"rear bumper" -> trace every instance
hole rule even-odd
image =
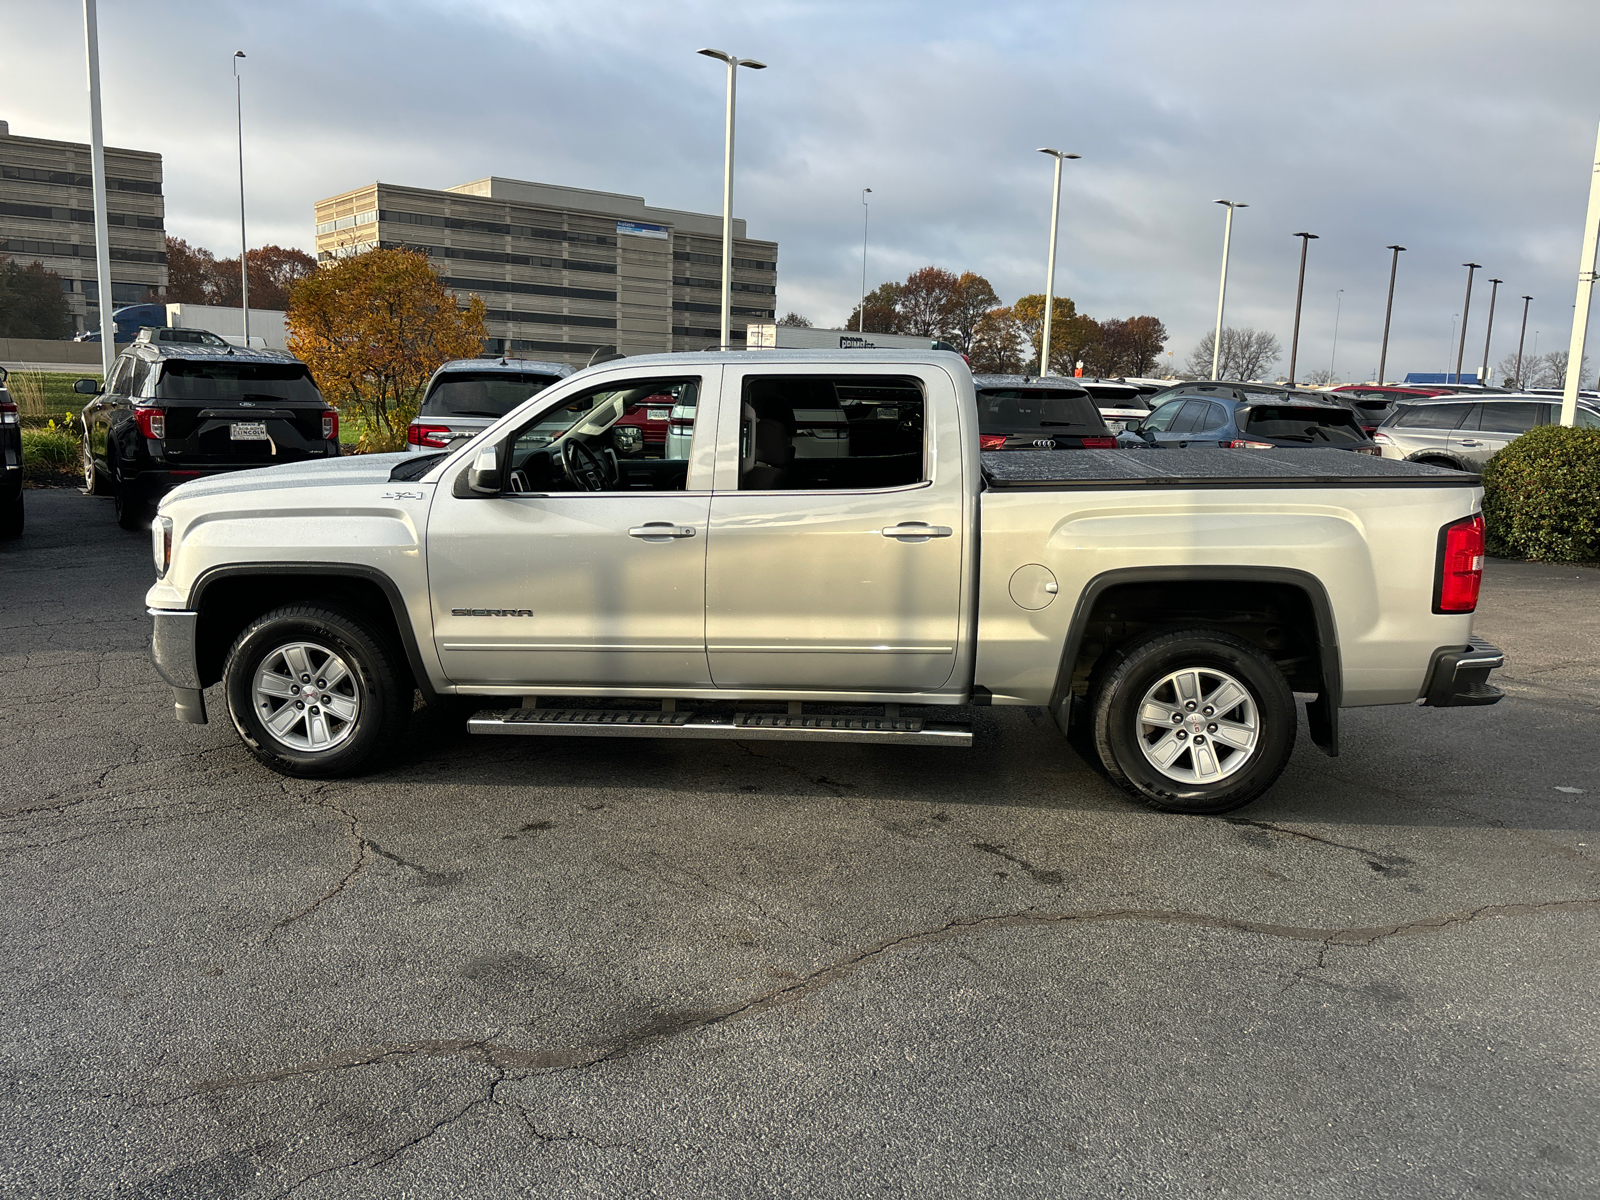
[[[198,664],[196,635],[199,613],[180,610],[148,609],[153,625],[150,655],[157,672],[174,690],[175,716],[181,723],[206,724],[207,718]]]
[[[1473,636],[1469,645],[1442,647],[1434,652],[1425,684],[1417,702],[1423,706],[1446,707],[1491,705],[1503,698],[1504,693],[1487,682],[1490,672],[1503,667],[1505,662],[1503,652],[1482,639]]]

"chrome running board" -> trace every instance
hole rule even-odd
[[[468,720],[469,733],[486,735],[683,738],[738,740],[792,740],[970,747],[973,735],[969,724],[927,720],[906,717],[811,714],[737,713],[728,716],[679,711],[543,708],[524,708],[505,710],[483,710]]]

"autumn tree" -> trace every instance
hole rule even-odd
[[[794,311],[790,311],[776,322],[778,326],[801,328],[810,328],[814,325],[809,319]]]
[[[213,303],[211,290],[217,262],[212,252],[201,247],[191,247],[186,240],[169,235],[165,238],[168,273],[168,284],[165,298],[167,302],[205,305]]]
[[[933,265],[912,272],[901,286],[898,305],[903,333],[935,339],[945,332],[947,321],[955,302],[958,276]]]
[[[168,236],[166,240],[169,281],[165,298],[167,302],[236,307],[241,303],[241,279],[238,258],[217,259],[207,248],[190,246],[185,240]],[[316,271],[316,261],[311,255],[299,249],[268,244],[248,251],[250,304],[253,309],[286,310],[293,283]]]
[[[959,352],[969,354],[978,324],[984,316],[999,304],[999,298],[987,279],[972,272],[964,272],[957,279],[945,314],[943,333]]]
[[[342,411],[359,415],[366,429],[362,450],[397,448],[420,401],[420,393],[431,373],[446,360],[477,356],[485,335],[483,300],[475,295],[463,310],[420,251],[377,249],[333,262],[294,283],[287,308],[288,348],[309,365],[324,395]]]
[[[972,337],[967,350],[972,370],[976,373],[1003,374],[1015,374],[1021,372],[1024,362],[1025,335],[1022,325],[1010,307],[996,307],[987,311],[975,322]]]
[[[845,328],[880,333],[900,333],[905,332],[899,307],[903,285],[887,282],[867,294],[865,301],[865,319],[862,323],[862,308],[858,305],[849,316]]]
[[[23,267],[0,254],[0,337],[59,340],[72,337],[74,328],[63,291],[61,277],[36,261]]]
[[[1054,297],[1051,331],[1051,362],[1043,370],[1038,366],[1044,324],[1045,298],[1043,294],[1030,294],[1019,299],[1012,307],[1032,352],[1027,366],[1036,373],[1060,373],[1071,374],[1074,363],[1096,335],[1092,318],[1078,318],[1075,302],[1067,297]]]

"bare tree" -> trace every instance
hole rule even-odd
[[[813,327],[813,323],[807,318],[796,312],[790,311],[777,321],[776,325],[787,327],[809,328]]]
[[[1266,330],[1224,328],[1217,370],[1219,379],[1253,380],[1261,378],[1281,357],[1281,347],[1277,337]],[[1185,372],[1193,378],[1210,378],[1213,353],[1214,335],[1208,332],[1185,363]]]
[[[1305,373],[1299,382],[1312,387],[1323,387],[1333,384],[1337,381],[1335,374],[1331,368],[1318,368]]]

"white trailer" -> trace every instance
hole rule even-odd
[[[236,345],[245,345],[242,310],[237,307],[210,306],[185,303],[168,303],[166,307],[166,324],[172,328],[207,330]],[[248,345],[258,348],[286,350],[286,315],[285,311],[251,309],[249,313],[250,336]]]

